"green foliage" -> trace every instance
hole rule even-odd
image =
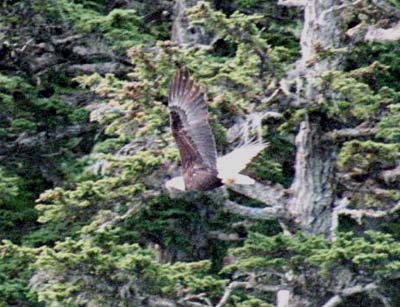
[[[400,143],[400,104],[393,104],[388,107],[389,109],[389,114],[382,119],[378,125],[379,131],[377,134],[378,137],[382,137],[387,141],[395,143]]]
[[[290,187],[294,173],[293,167],[287,161],[294,161],[295,149],[292,144],[278,138],[271,133],[268,135],[269,143],[268,150],[266,150],[253,162],[249,168],[249,170],[253,175],[251,176],[260,180],[266,180],[279,183],[286,187]]]
[[[322,86],[324,87],[329,86],[331,93],[329,99],[328,112],[329,116],[333,117],[340,114],[344,123],[355,119],[360,120],[372,120],[376,118],[380,115],[382,108],[395,102],[397,97],[396,92],[392,89],[387,87],[383,87],[374,92],[367,83],[357,80],[359,79],[352,76],[363,76],[363,72],[359,70],[351,73],[335,72],[324,76]]]
[[[361,274],[378,282],[398,271],[400,263],[400,244],[390,235],[372,231],[367,231],[363,237],[356,236],[352,233],[338,233],[336,241],[330,241],[317,237],[306,237],[300,234],[290,237],[281,234],[271,237],[255,233],[250,234],[243,247],[237,248],[230,251],[237,261],[221,270],[223,274],[239,273],[244,274],[265,274],[277,275],[289,271],[295,274],[301,273],[305,276],[313,276],[315,283],[315,275],[320,281],[320,287],[328,286],[335,282],[336,278],[341,278],[341,274],[347,274],[346,272]],[[269,284],[269,280],[264,281]]]
[[[207,261],[192,263],[160,264],[156,259],[154,253],[135,244],[118,244],[119,238],[117,230],[104,232],[91,237],[77,241],[67,238],[62,242],[58,242],[54,248],[45,248],[38,257],[34,266],[42,272],[34,276],[31,283],[33,288],[37,293],[40,301],[46,301],[49,306],[78,306],[83,304],[89,306],[108,306],[112,302],[116,302],[116,306],[125,306],[140,305],[150,296],[160,295],[174,297],[180,291],[196,294],[205,291],[219,293],[225,282],[217,280],[207,274],[210,266]]]
[[[0,306],[4,307],[11,306],[26,306],[28,307],[39,306],[37,299],[35,294],[29,292],[28,281],[31,274],[31,269],[26,266],[34,261],[37,252],[33,249],[12,244],[11,241],[3,240],[0,246]]]
[[[198,5],[189,10],[192,24],[197,25],[214,32],[217,37],[229,43],[234,43],[237,47],[237,55],[240,51],[243,55],[241,60],[226,65],[231,68],[235,65],[237,67],[244,67],[253,57],[256,62],[252,76],[259,75],[264,83],[259,85],[261,88],[272,81],[271,74],[277,77],[283,76],[287,69],[287,64],[293,62],[298,52],[297,48],[293,46],[280,46],[280,44],[275,44],[278,46],[271,47],[268,43],[273,34],[264,28],[269,25],[258,26],[264,22],[265,16],[256,14],[244,14],[237,11],[232,14],[228,17],[222,12],[212,10],[209,4],[205,2],[199,2]],[[230,74],[244,74],[239,70],[230,72]],[[247,88],[252,88],[251,82],[246,84]],[[220,80],[222,76],[214,76]],[[207,67],[202,65],[201,68]],[[242,47],[242,51],[238,50]]]
[[[218,211],[212,200],[203,195],[196,195],[196,192],[189,200],[177,199],[171,199],[164,194],[147,202],[143,209],[124,221],[120,227],[131,230],[121,234],[125,241],[142,242],[151,242],[157,245],[168,254],[171,260],[177,259],[184,260],[197,260],[204,259],[205,255],[209,255],[213,263],[213,270],[220,265],[220,255],[226,251],[226,244],[221,244],[215,246],[200,242],[208,240],[206,233],[211,231],[220,229],[225,227],[236,220],[228,214]]]
[[[25,224],[28,229],[34,222],[37,217],[37,213],[33,210],[33,195],[27,191],[25,191],[27,187],[27,181],[22,178],[0,167],[0,238],[6,238],[15,240],[19,240],[22,234],[22,230],[21,224]],[[14,228],[19,228],[19,232],[13,233]]]
[[[398,44],[394,43],[384,43],[386,44],[377,43],[369,44],[361,43],[357,45],[355,50],[347,57],[347,70],[353,70],[365,66],[370,66],[374,67],[374,63],[378,62],[379,63],[386,66],[387,70],[375,69],[373,74],[369,74],[368,83],[374,88],[380,88],[384,86],[388,86],[392,88],[396,91],[400,91],[400,86],[397,81],[399,77],[400,67],[399,61]]]
[[[256,0],[235,0],[234,3],[239,6],[245,8],[251,8],[256,6],[257,2]]]
[[[101,33],[111,43],[116,50],[125,49],[133,46],[139,43],[143,43],[152,39],[151,36],[140,30],[145,26],[137,14],[135,10],[129,10],[115,9],[105,16],[91,12],[86,15],[79,14],[79,19],[74,20],[77,31],[82,31],[88,33],[95,31]],[[81,12],[82,8],[76,8],[77,11]]]
[[[372,168],[375,166],[381,167],[382,165],[387,166],[395,165],[395,161],[399,158],[399,154],[400,144],[388,144],[371,141],[361,142],[363,141],[350,141],[345,143],[337,161],[339,167],[344,171],[349,171],[355,168],[359,171],[369,172],[370,171],[376,171]]]
[[[125,205],[130,204],[135,196],[144,192],[145,188],[142,182],[145,178],[146,174],[150,173],[152,169],[160,164],[162,159],[151,152],[141,152],[135,156],[123,158],[109,156],[104,176],[98,180],[85,180],[78,183],[74,189],[66,190],[59,188],[47,191],[39,197],[40,204],[35,207],[42,214],[38,221],[43,223],[52,221],[52,223],[62,221],[68,217],[69,222],[87,222],[87,216],[83,213],[89,210],[89,215],[98,209],[106,210],[114,207],[111,199],[117,199]],[[111,175],[117,171],[119,175],[117,178]]]
[[[308,260],[311,264],[318,265],[321,269],[323,273],[327,273],[338,264],[349,265],[352,270],[362,271],[367,273],[378,279],[390,275],[399,270],[400,264],[399,258],[400,254],[400,246],[399,242],[394,240],[390,234],[385,234],[377,232],[367,231],[365,237],[355,237],[353,233],[349,233],[341,234],[338,240],[333,243],[329,251],[325,250],[314,251],[312,256]]]
[[[19,178],[15,176],[11,176],[7,174],[4,170],[5,169],[0,168],[0,179],[1,177],[0,186],[0,196],[1,194],[0,203],[1,208],[9,203],[12,203],[14,199],[18,196],[19,192]]]
[[[73,163],[73,151],[81,147],[81,138],[65,140],[57,140],[52,137],[46,137],[49,133],[54,135],[61,127],[71,125],[79,125],[87,122],[88,116],[88,111],[81,108],[77,108],[64,102],[61,97],[66,92],[65,88],[57,86],[57,91],[49,98],[41,97],[39,89],[35,89],[28,80],[21,77],[0,74],[0,100],[2,107],[0,114],[3,119],[0,125],[0,142],[12,148],[21,136],[22,142],[28,144],[26,149],[22,148],[12,155],[8,155],[3,161],[5,167],[28,179],[27,186],[37,186],[38,191],[46,184],[40,178],[40,170],[34,160],[41,160],[45,154],[48,163],[54,163],[56,171],[60,175],[70,172],[69,168]],[[35,148],[30,148],[30,143],[37,144]],[[65,152],[61,157],[60,151]],[[27,154],[32,159],[27,159]],[[25,176],[28,172],[31,176]],[[35,138],[37,134],[41,135]]]
[[[350,182],[364,182],[365,187],[372,186],[368,193],[361,192],[359,193],[355,192],[351,201],[354,206],[359,207],[376,207],[384,208],[393,205],[400,200],[400,194],[398,190],[386,187],[385,192],[382,194],[380,188],[374,188],[373,181],[381,182],[379,175],[382,170],[394,168],[399,158],[399,143],[389,144],[371,141],[350,141],[345,143],[338,157],[337,163],[339,171],[346,174],[346,179],[345,183]],[[365,178],[369,178],[369,182],[365,182]]]
[[[237,46],[234,56],[222,60],[205,50],[189,49],[182,51],[166,43],[158,43],[157,55],[139,45],[131,49],[130,54],[134,66],[128,80],[120,80],[112,75],[101,76],[97,74],[75,78],[81,85],[109,101],[90,116],[104,127],[105,138],[96,144],[92,154],[83,159],[86,169],[71,186],[55,188],[42,193],[36,208],[40,214],[39,221],[44,224],[36,235],[31,235],[27,241],[31,244],[54,244],[54,248],[44,249],[35,264],[36,271],[42,270],[46,272],[46,280],[40,279],[33,286],[40,299],[51,305],[74,304],[103,305],[110,301],[116,301],[122,306],[149,295],[176,296],[178,290],[194,294],[205,292],[212,299],[218,299],[226,282],[218,277],[210,275],[210,270],[215,271],[222,259],[226,245],[213,246],[199,244],[208,231],[229,226],[230,216],[213,213],[212,204],[203,197],[189,202],[172,200],[164,196],[158,197],[147,196],[162,184],[158,174],[162,166],[178,160],[177,151],[168,146],[172,140],[169,130],[164,128],[168,125],[168,113],[162,102],[166,101],[169,83],[175,70],[174,62],[179,61],[194,72],[196,78],[207,87],[211,97],[212,124],[220,146],[224,145],[226,129],[219,120],[232,118],[239,112],[248,109],[248,102],[261,92],[260,84],[254,83],[252,76],[258,73],[260,58],[254,50],[254,42],[261,45],[263,40],[257,38],[260,32],[254,28],[250,42],[232,37]],[[138,244],[146,245],[150,243],[159,246],[167,259],[201,260],[208,256],[214,262],[160,264],[151,252],[142,248]],[[230,22],[239,29],[251,26],[251,19],[247,20],[244,15],[236,15],[222,22]],[[255,299],[245,295],[236,301],[246,306],[264,306]],[[152,144],[152,149],[141,151],[141,142],[147,142],[153,134],[160,140]],[[101,295],[90,292],[94,283],[103,290]],[[75,273],[82,265],[87,267],[87,271],[78,271],[84,276],[77,278]],[[117,220],[126,214],[130,214],[112,227]],[[135,270],[136,262],[140,262],[140,270]],[[121,291],[131,298],[118,295]],[[225,92],[224,97],[218,97],[220,92]],[[210,213],[204,213],[204,205]],[[55,276],[64,276],[61,281]],[[114,277],[113,271],[120,272]],[[109,242],[106,247],[103,242]]]
[[[50,1],[46,0],[37,5],[33,5],[34,11],[46,18],[63,23],[69,23],[79,33],[100,35],[106,39],[112,48],[119,50],[128,48],[140,43],[151,41],[152,37],[141,30],[146,26],[135,10],[117,9],[112,10],[108,14],[104,14],[103,8],[105,4],[101,5],[91,6],[86,3],[76,3],[79,1],[68,1],[64,0]]]
[[[223,37],[229,40],[238,41],[238,40],[243,41],[248,44],[253,48],[266,49],[267,45],[264,40],[261,39],[260,34],[261,33],[254,24],[262,19],[262,15],[250,15],[250,16],[236,12],[227,18],[223,12],[212,10],[208,2],[200,2],[197,6],[189,10],[189,14],[191,14],[192,24],[199,25],[209,28],[218,29],[220,37]],[[241,34],[247,36],[244,38],[238,38]],[[217,25],[220,27],[215,27]]]
[[[233,306],[244,307],[270,307],[275,306],[264,301],[256,298],[252,298],[247,300],[235,302],[235,305]]]

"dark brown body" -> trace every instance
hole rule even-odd
[[[191,190],[204,191],[213,189],[219,187],[223,185],[221,179],[217,177],[217,173],[214,170],[202,167],[197,168],[193,167],[194,168],[188,168],[186,172],[182,174],[184,179],[185,185],[185,190],[189,191]]]
[[[183,129],[173,129],[173,135],[176,140],[180,154],[182,158],[182,175],[184,179],[185,186],[185,190],[188,191],[195,190],[200,191],[204,191],[216,188],[222,185],[222,183],[218,176],[216,169],[210,168],[195,162],[198,160],[198,156],[194,149],[187,140],[187,138],[184,133]],[[178,123],[180,122],[177,119],[171,122]],[[174,117],[174,112],[171,112],[171,117]]]

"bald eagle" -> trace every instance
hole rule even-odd
[[[170,190],[174,189],[184,191],[205,191],[213,189],[223,185],[240,184],[254,184],[255,180],[245,175],[239,174],[254,157],[267,146],[263,143],[252,143],[243,145],[237,148],[227,155],[217,158],[215,141],[208,120],[208,111],[204,99],[204,95],[199,86],[190,77],[187,71],[178,70],[171,84],[169,95],[170,122],[172,133],[178,148],[181,158],[182,176],[176,177],[166,182],[166,188]]]

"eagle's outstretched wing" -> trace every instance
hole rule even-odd
[[[195,82],[191,80],[188,72],[184,71],[178,70],[171,85],[169,96],[169,102],[171,126],[172,132],[180,152],[183,171],[194,164],[201,165],[208,168],[216,170],[216,165],[217,155],[215,141],[209,125],[207,107],[204,100],[204,95],[199,86]]]
[[[215,188],[223,184],[218,177],[217,164],[217,157],[215,141],[209,125],[207,107],[204,100],[204,95],[199,86],[191,79],[187,71],[178,70],[171,85],[169,97],[170,119],[172,132],[179,150],[181,158],[182,170],[183,178],[186,190],[207,190]]]
[[[204,95],[200,88],[195,82],[191,80],[188,72],[184,71],[178,70],[171,85],[169,96],[169,101],[171,128],[180,153],[182,166],[182,177],[176,177],[166,183],[167,189],[188,190],[201,190],[203,191],[213,189],[224,184],[228,185],[235,184],[254,184],[254,179],[239,173],[256,155],[267,146],[263,143],[251,143],[237,148],[229,154],[217,159],[216,147],[214,138],[208,122],[208,114],[207,107],[204,100]]]

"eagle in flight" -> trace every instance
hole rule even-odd
[[[254,184],[255,180],[245,175],[239,174],[256,155],[266,147],[266,144],[260,143],[251,143],[240,146],[228,154],[217,158],[216,145],[208,120],[208,111],[204,98],[204,94],[199,86],[190,77],[187,71],[178,70],[171,84],[168,104],[170,111],[170,122],[172,133],[178,148],[181,158],[182,176],[176,177],[166,182],[166,187],[169,191],[173,189],[184,191],[205,191],[213,189],[223,185],[240,184]]]

